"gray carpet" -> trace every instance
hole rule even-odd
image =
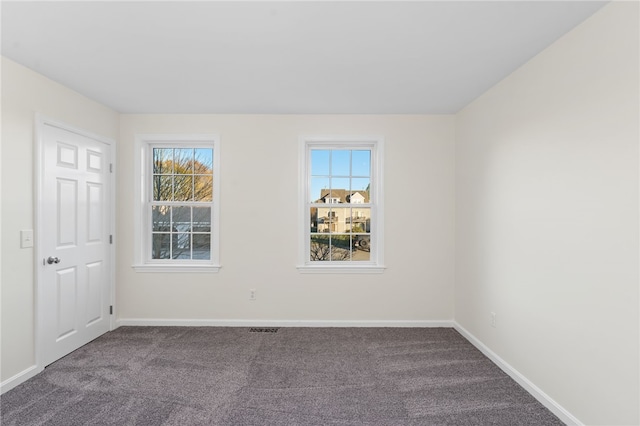
[[[3,395],[1,399],[1,424],[7,425],[319,425],[563,425],[560,421],[453,329],[437,328],[282,328],[276,333],[251,333],[248,328],[122,327],[99,338],[49,366],[42,373]]]

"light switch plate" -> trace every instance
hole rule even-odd
[[[33,247],[34,243],[33,230],[22,230],[20,231],[21,243],[21,248],[28,248]]]

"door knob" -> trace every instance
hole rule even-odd
[[[51,256],[47,259],[47,263],[50,264],[56,264],[60,263],[60,259],[58,257],[54,257]]]

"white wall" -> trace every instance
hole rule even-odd
[[[456,177],[457,181],[455,318],[457,322],[584,424],[639,424],[639,242],[638,216],[639,208],[639,86],[638,3],[609,3],[607,6],[464,109],[456,118]],[[497,314],[496,328],[490,327],[490,311]]]
[[[167,319],[325,321],[330,320],[361,321],[373,320],[390,321],[448,321],[453,318],[454,122],[453,116],[440,116],[220,115],[122,115],[118,152],[118,201],[117,316],[122,321]],[[134,138],[136,133],[218,133],[221,139],[221,271],[216,275],[137,273],[132,269],[134,238]],[[388,269],[380,275],[353,275],[347,274],[313,275],[301,274],[296,270],[298,243],[298,153],[299,135],[381,135],[385,137],[385,263]],[[257,301],[249,301],[249,288],[257,289]]]
[[[35,111],[118,141],[117,290],[117,317],[125,321],[193,319],[261,320],[438,321],[453,319],[585,424],[638,424],[639,254],[638,4],[617,2],[606,7],[455,116],[349,116],[119,115],[11,61],[2,58],[2,203],[0,215],[2,234],[2,382],[34,364],[34,314],[33,249],[19,249],[19,229],[33,229],[33,121]],[[222,143],[221,273],[212,275],[136,273],[133,269],[133,149],[135,133],[219,133]],[[386,273],[379,275],[302,275],[297,272],[297,145],[300,134],[378,134],[385,137]],[[257,301],[248,301],[248,288],[257,288]],[[497,312],[497,328],[490,327],[489,312]]]
[[[2,57],[1,69],[2,103],[2,140],[1,187],[2,201],[1,223],[2,235],[1,306],[1,382],[35,365],[34,340],[34,248],[20,249],[20,229],[34,229],[33,172],[34,117],[36,112],[69,124],[113,139],[117,137],[119,117],[117,113],[7,59]]]

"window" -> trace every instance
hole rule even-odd
[[[300,152],[300,188],[300,218],[301,249],[298,269],[302,272],[383,272],[383,247],[382,158],[383,138],[333,138],[311,137],[302,138]]]
[[[140,169],[136,175],[140,177],[139,187],[136,228],[138,237],[136,250],[137,258],[134,267],[137,271],[196,272],[218,272],[218,265],[219,155],[217,137],[210,135],[140,135],[137,140],[138,165]]]

